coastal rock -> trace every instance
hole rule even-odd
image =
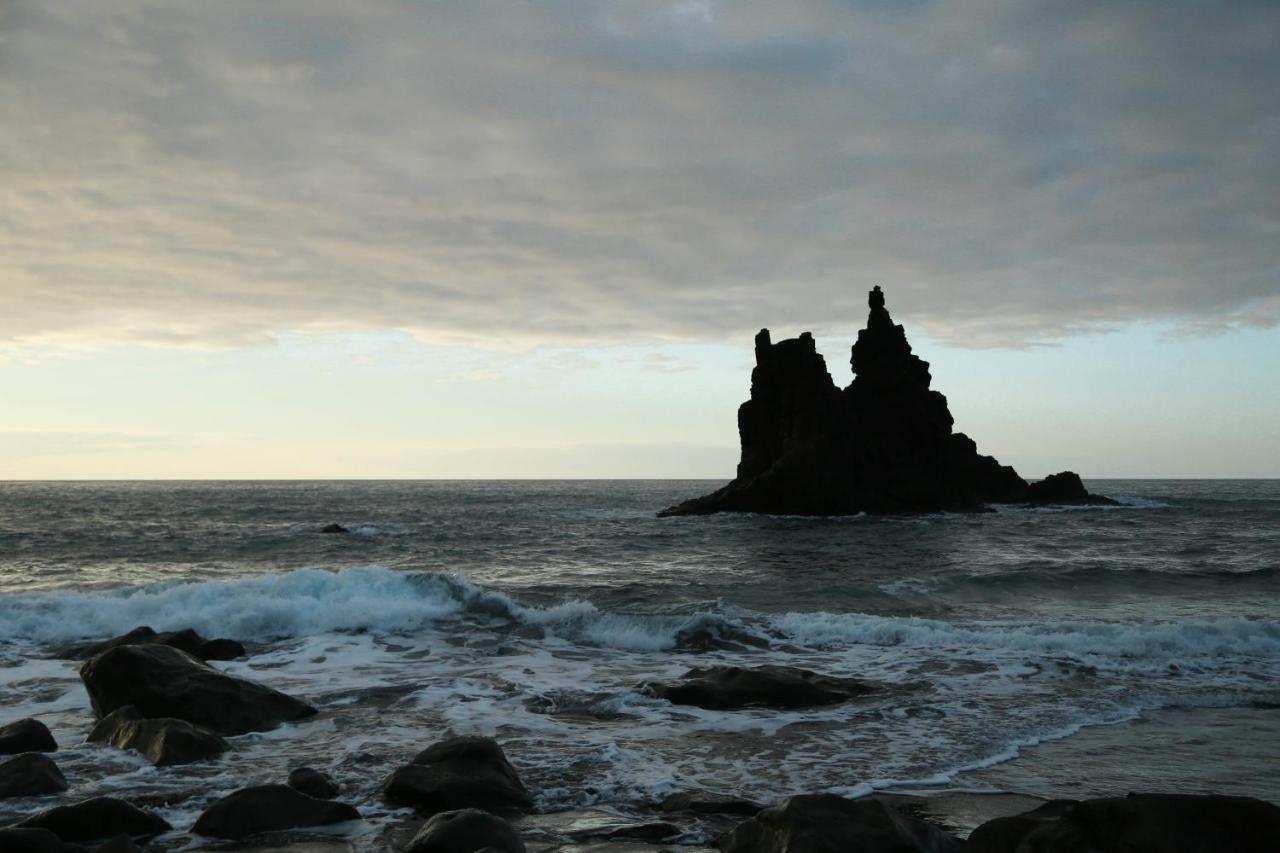
[[[427,816],[446,811],[473,808],[501,811],[522,811],[532,804],[526,789],[498,743],[489,737],[456,737],[435,744],[418,754],[411,763],[394,771],[381,788],[384,800],[395,805],[410,806]]]
[[[14,825],[18,828],[48,829],[65,842],[92,842],[112,839],[123,834],[135,839],[147,839],[171,829],[170,825],[157,815],[140,809],[125,801],[108,797],[96,797],[73,804],[55,807],[27,818]]]
[[[16,797],[35,796],[62,792],[68,789],[68,783],[54,761],[41,753],[32,752],[21,754],[0,762],[0,799]]]
[[[745,799],[702,791],[675,793],[663,799],[658,806],[659,810],[665,812],[689,812],[697,814],[721,814],[753,816],[763,809],[762,805]]]
[[[189,763],[213,758],[230,749],[230,745],[216,733],[183,720],[172,718],[145,719],[134,705],[126,705],[115,710],[98,722],[86,740],[93,742],[108,743],[118,748],[140,752],[157,767]]]
[[[319,533],[326,534],[344,534],[351,533],[349,529],[337,523],[331,523],[320,529]]]
[[[359,812],[351,805],[310,797],[286,785],[264,785],[239,790],[218,800],[206,808],[194,824],[192,831],[203,836],[239,840],[264,832],[320,826],[362,819]]]
[[[525,846],[520,837],[510,825],[500,817],[479,809],[468,808],[437,813],[426,822],[405,849],[405,853],[471,853],[482,850],[504,853],[525,853]]]
[[[1030,483],[1028,487],[1028,500],[1034,504],[1047,505],[1104,505],[1119,506],[1118,502],[1109,498],[1088,493],[1079,475],[1070,471],[1065,471],[1047,477],[1040,481]]]
[[[882,802],[873,800],[850,800],[831,794],[794,796],[762,811],[754,817],[740,824],[718,842],[719,848],[726,853],[831,853],[835,851],[858,851],[862,853],[959,853],[963,848],[961,843],[932,825],[901,814]]]
[[[128,835],[119,835],[96,848],[93,853],[139,853],[140,849]]]
[[[645,817],[630,816],[616,809],[608,807],[597,807],[523,816],[514,824],[521,833],[538,835],[553,839],[567,839],[577,843],[592,841],[619,841],[659,843],[681,834],[680,828],[669,822]]]
[[[1057,817],[1038,810],[1025,815],[991,821],[973,830],[967,850],[971,853],[1068,853],[1087,850],[1091,853],[1268,853],[1275,850],[1280,834],[1280,807],[1253,798],[1212,795],[1130,794],[1125,797],[1091,799],[1068,805]]]
[[[902,326],[894,324],[884,304],[883,294],[877,286],[869,295],[869,317],[852,348],[850,363],[856,377],[845,389],[836,387],[810,333],[774,343],[767,328],[756,335],[750,399],[738,409],[741,457],[734,481],[713,493],[663,510],[659,515],[692,515],[728,511],[813,515],[980,510],[985,504],[1037,501],[1017,472],[978,452],[974,440],[955,431],[945,396],[931,389],[930,365],[913,354]]]
[[[287,783],[290,787],[306,795],[319,799],[331,799],[337,796],[340,790],[336,783],[327,774],[309,767],[301,767],[292,771],[288,776]]]
[[[245,655],[246,651],[240,642],[226,638],[206,639],[192,629],[166,632],[157,632],[147,626],[140,626],[122,635],[101,642],[76,644],[63,647],[55,651],[55,656],[63,659],[84,660],[123,645],[164,645],[179,649],[202,660],[231,660]]]
[[[33,828],[11,828],[0,828],[0,851],[7,853],[66,853],[66,848],[62,840],[55,834],[47,829]]]
[[[0,755],[30,752],[55,752],[59,748],[50,731],[45,724],[33,718],[25,718],[0,727]]]
[[[716,710],[728,710],[752,707],[791,709],[837,704],[874,691],[876,687],[859,681],[822,675],[805,669],[771,665],[752,668],[717,666],[691,669],[682,676],[680,681],[672,684],[646,683],[639,686],[643,692],[679,705],[689,705]]]
[[[103,717],[126,705],[134,705],[142,716],[150,719],[171,717],[209,728],[221,734],[239,734],[270,729],[283,722],[307,718],[317,713],[310,705],[259,683],[219,671],[175,648],[161,645],[124,645],[109,650],[83,663],[80,673],[96,715]]]

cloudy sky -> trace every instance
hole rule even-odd
[[[1029,477],[1070,466],[1089,476],[1280,476],[1280,5],[1273,2],[1038,2],[891,0],[793,2],[486,0],[463,2],[0,0],[0,477],[730,476],[736,459],[735,407],[747,394],[753,332],[768,325],[776,338],[812,329],[838,383],[848,383],[848,344],[865,317],[865,291],[880,283],[964,431]]]

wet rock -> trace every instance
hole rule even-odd
[[[7,853],[66,853],[66,849],[61,839],[55,834],[47,829],[33,828],[0,828],[0,851]]]
[[[222,734],[239,734],[270,729],[283,722],[314,716],[316,710],[308,704],[254,681],[224,673],[175,648],[159,645],[127,646],[113,648],[92,658],[79,670],[96,714],[101,718],[126,705],[134,705],[142,716],[150,719],[171,717],[206,727]]]
[[[842,390],[835,385],[810,333],[774,343],[767,328],[756,335],[750,399],[738,409],[741,456],[734,481],[713,493],[663,510],[659,515],[697,515],[724,511],[824,515],[979,510],[986,503],[1020,503],[1029,500],[1027,483],[1011,468],[978,453],[974,440],[955,431],[945,396],[931,389],[930,365],[913,354],[902,326],[894,324],[878,286],[870,293],[868,322],[851,349],[852,382]]]
[[[361,819],[359,812],[351,805],[310,797],[286,785],[265,785],[242,789],[218,800],[206,808],[194,824],[192,831],[203,836],[240,840],[259,833],[327,825]]]
[[[93,842],[112,839],[121,834],[137,839],[147,839],[172,829],[170,825],[157,815],[140,809],[125,801],[108,797],[96,797],[73,804],[56,807],[19,821],[14,827],[47,829],[66,842]]]
[[[750,816],[757,814],[764,806],[751,801],[730,796],[701,791],[675,793],[665,798],[658,806],[659,810],[665,812],[689,812],[697,814],[724,814]]]
[[[679,835],[681,831],[678,827],[668,822],[630,816],[609,807],[599,807],[525,816],[516,821],[516,827],[523,833],[531,832],[560,839],[567,838],[575,841],[598,840],[635,840],[647,842],[660,842]]]
[[[498,853],[525,853],[525,846],[520,837],[505,820],[486,811],[473,808],[438,812],[426,822],[405,849],[405,853],[473,853],[480,850],[494,851]]]
[[[1069,470],[1048,476],[1037,482],[1030,483],[1027,490],[1027,498],[1032,503],[1044,505],[1120,505],[1117,501],[1101,496],[1088,493],[1079,475]]]
[[[349,529],[337,523],[331,523],[320,529],[319,533],[326,534],[346,534],[351,533]]]
[[[0,799],[58,793],[68,789],[68,783],[54,761],[40,753],[33,752],[21,754],[0,762]]]
[[[856,680],[825,676],[801,668],[768,665],[752,668],[717,666],[691,669],[674,684],[646,683],[640,686],[641,691],[679,705],[688,705],[717,710],[729,710],[750,707],[788,709],[837,704],[874,691],[874,686]]]
[[[0,727],[0,754],[14,754],[28,752],[57,752],[58,746],[47,726],[35,718],[25,718]]]
[[[871,800],[849,800],[833,794],[795,796],[763,810],[754,817],[740,824],[717,843],[723,853],[830,853],[834,851],[858,851],[862,853],[958,853],[963,849],[960,842],[930,824],[905,816],[882,802]]]
[[[196,762],[213,758],[230,749],[230,745],[214,732],[183,720],[172,718],[145,719],[134,705],[127,705],[117,709],[98,722],[86,739],[91,742],[108,743],[118,748],[140,752],[156,766],[166,766]]]
[[[525,810],[532,804],[528,793],[497,742],[490,738],[474,737],[456,737],[437,743],[415,756],[411,763],[394,771],[381,788],[384,800],[395,805],[411,806],[424,815],[469,808],[477,808],[499,811]]]
[[[95,849],[94,853],[140,853],[140,849],[128,835],[120,835]]]
[[[158,633],[148,626],[141,626],[121,635],[102,642],[75,644],[62,647],[55,652],[55,656],[63,659],[84,660],[120,646],[131,645],[163,645],[177,648],[203,660],[231,660],[245,655],[246,651],[238,641],[223,638],[208,640],[192,629]]]
[[[309,767],[300,767],[290,773],[287,780],[288,785],[298,791],[309,796],[320,799],[331,799],[337,796],[340,789],[330,776],[322,772]]]
[[[968,853],[1068,853],[1087,850],[1091,853],[1266,853],[1275,850],[1280,834],[1280,807],[1254,798],[1211,795],[1131,794],[1125,797],[1101,798],[1069,804],[1052,811],[1043,808],[1017,817],[996,819],[978,827],[970,836]]]

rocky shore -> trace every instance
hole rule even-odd
[[[557,851],[572,853],[637,853],[715,849],[731,853],[823,853],[827,851],[1017,853],[1085,850],[1100,853],[1260,853],[1275,850],[1280,834],[1280,807],[1242,796],[1136,793],[1127,796],[1048,801],[1017,795],[871,796],[858,799],[800,792],[775,804],[756,803],[727,791],[682,791],[653,802],[621,802],[545,814],[533,813],[536,799],[499,738],[424,733],[424,749],[361,791],[345,791],[323,770],[300,765],[277,783],[249,785],[212,799],[188,826],[175,826],[155,811],[166,804],[146,798],[76,796],[78,780],[58,767],[58,743],[38,719],[21,719],[0,727],[0,799],[22,800],[24,817],[0,829],[2,853],[125,853],[136,850],[272,850],[299,853],[340,853],[354,849],[347,838],[359,837],[361,849],[430,853]],[[324,725],[325,711],[251,679],[221,671],[146,628],[89,648],[79,673],[98,721],[85,735],[89,740],[138,754],[156,767],[223,762],[238,735],[272,730],[283,722]],[[821,707],[910,686],[832,677],[798,667],[695,667],[674,680],[637,684],[642,693],[673,704],[725,710]],[[232,648],[230,640],[206,640],[192,632],[176,632],[190,649]],[[374,817],[392,817],[374,837],[360,831],[361,824]]]

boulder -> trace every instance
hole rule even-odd
[[[679,705],[691,705],[714,710],[730,710],[751,707],[786,709],[813,707],[840,703],[874,691],[876,687],[860,681],[822,675],[805,669],[771,665],[750,668],[719,666],[691,669],[683,675],[680,681],[672,684],[648,683],[639,686],[643,692]]]
[[[126,705],[134,705],[143,718],[176,718],[226,734],[239,734],[270,729],[281,723],[310,717],[317,711],[306,703],[253,681],[222,672],[175,648],[161,645],[125,645],[116,647],[92,658],[82,665],[80,672],[96,715],[103,717]]]
[[[14,827],[48,829],[65,842],[92,842],[112,839],[122,834],[138,839],[147,839],[170,830],[171,826],[157,815],[140,809],[125,801],[108,797],[96,797],[73,804],[55,807],[22,820]]]
[[[84,660],[123,645],[164,645],[179,649],[203,660],[229,660],[246,655],[245,647],[237,641],[223,638],[210,640],[203,637],[192,629],[158,633],[148,626],[140,626],[120,636],[99,642],[75,644],[59,648],[54,655],[66,659]]]
[[[745,799],[702,791],[692,791],[672,794],[662,800],[658,807],[662,812],[689,812],[697,814],[717,814],[740,815],[750,817],[762,810],[762,805]]]
[[[68,789],[68,783],[54,761],[40,753],[32,752],[21,754],[0,762],[0,799],[42,795],[62,792]]]
[[[14,828],[0,828],[0,850],[4,853],[66,853],[66,848],[59,837],[48,829],[32,828]]]
[[[322,772],[309,767],[300,767],[290,773],[287,780],[288,785],[298,791],[312,797],[320,799],[331,799],[337,796],[339,792],[339,788],[332,778]]]
[[[193,826],[192,831],[203,836],[239,840],[264,832],[320,826],[362,819],[359,812],[348,804],[310,797],[286,785],[277,784],[252,787],[237,791],[218,800],[205,809]]]
[[[1031,503],[1043,505],[1104,505],[1119,506],[1118,502],[1107,497],[1089,494],[1079,475],[1071,471],[1064,471],[1057,474],[1050,475],[1042,480],[1028,484],[1027,497]]]
[[[717,492],[662,510],[659,515],[695,515],[726,511],[813,515],[981,510],[988,503],[1023,503],[1030,500],[1027,483],[1013,469],[979,453],[973,439],[955,431],[945,396],[931,388],[929,365],[913,353],[902,326],[894,324],[878,286],[869,295],[870,314],[851,351],[852,382],[842,390],[836,386],[810,332],[775,344],[766,328],[756,336],[750,398],[738,410],[741,455],[735,479]]]
[[[521,811],[532,805],[527,791],[498,743],[491,738],[475,737],[456,737],[435,744],[418,754],[410,763],[394,771],[384,784],[382,790],[383,799],[392,804],[412,807],[425,816],[458,809],[477,808],[499,811]]]
[[[139,853],[140,849],[128,835],[120,835],[96,848],[94,853]]]
[[[494,851],[498,853],[525,853],[525,846],[520,837],[505,820],[481,809],[468,808],[441,812],[434,815],[424,824],[405,849],[405,853],[473,853],[480,850]]]
[[[91,742],[108,743],[118,748],[140,752],[157,767],[189,763],[214,758],[231,748],[222,737],[212,731],[180,719],[170,718],[145,719],[134,705],[127,705],[116,709],[97,723],[87,738]]]
[[[969,840],[968,853],[1073,853],[1078,850],[1093,853],[1269,853],[1276,850],[1280,832],[1280,807],[1254,798],[1213,795],[1133,794],[1123,797],[1091,799],[1069,805],[1057,816],[1034,813],[991,821],[976,828]]]
[[[726,853],[844,853],[851,850],[860,853],[959,853],[963,848],[962,844],[935,826],[904,815],[882,802],[874,800],[849,800],[835,795],[820,794],[794,796],[761,811],[754,817],[740,824],[718,842],[719,848]]]
[[[28,752],[57,752],[58,746],[47,726],[35,718],[25,718],[0,727],[0,754],[12,754]]]

